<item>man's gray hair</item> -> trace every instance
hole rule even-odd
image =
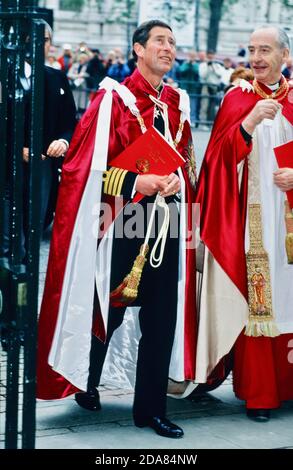
[[[255,29],[254,32],[257,31],[265,29],[273,29],[277,32],[278,40],[279,45],[281,49],[282,49],[286,48],[290,50],[290,40],[285,30],[276,26],[264,25]]]
[[[51,42],[53,38],[53,31],[51,26],[44,20],[44,22],[43,20],[45,32],[47,31],[50,37]]]
[[[284,30],[280,28],[276,28],[278,32],[278,41],[281,48],[288,48],[290,51],[290,41],[288,35],[285,30]]]

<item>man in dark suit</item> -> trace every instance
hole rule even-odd
[[[41,212],[40,221],[42,229],[52,221],[53,215],[55,209],[59,177],[59,171],[62,165],[62,158],[68,149],[69,145],[76,123],[76,109],[72,93],[66,75],[62,72],[46,65],[44,68],[44,98],[43,131],[43,150],[41,170]],[[48,55],[52,40],[52,31],[48,24],[45,29],[44,48],[45,59]],[[25,138],[26,142],[29,134],[30,109],[28,107],[27,112],[27,120]],[[24,148],[24,160],[27,161],[28,157],[28,149]],[[27,172],[28,168],[24,170]]]
[[[40,218],[40,226],[42,232],[44,225],[48,225],[52,220],[56,202],[59,176],[59,172],[62,164],[62,158],[68,149],[69,145],[76,123],[76,111],[73,96],[66,76],[60,71],[44,65],[44,94],[43,117],[43,137],[42,164],[40,168],[41,190],[40,199],[41,203]],[[28,145],[30,129],[30,101],[28,98],[25,107],[25,127],[23,157],[24,162],[23,167],[23,221],[22,246],[22,253],[24,260],[26,253],[26,239],[28,208],[29,186],[29,169],[28,165],[29,157],[29,150]],[[8,257],[10,253],[10,240],[9,225],[10,197],[9,182],[8,180],[5,198],[4,221],[4,238],[0,250],[0,257]],[[24,79],[22,83],[27,96],[29,99],[31,68],[29,62],[25,62]],[[52,37],[52,30],[48,24],[45,28],[44,49],[44,55],[47,56],[51,45]]]

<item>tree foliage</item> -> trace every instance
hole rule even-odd
[[[125,27],[126,38],[127,50],[127,57],[131,50],[131,36],[132,30],[136,24],[136,18],[133,24],[133,20],[136,16],[137,6],[137,0],[114,0],[110,11],[109,16],[106,20],[107,23],[114,23],[122,25]],[[102,0],[95,0],[99,2]]]
[[[136,11],[137,7],[137,0],[114,0],[111,8],[109,12],[109,17],[105,20],[109,23],[127,24],[133,17]],[[98,4],[104,4],[103,0],[96,0]]]
[[[217,48],[220,22],[225,11],[229,10],[233,4],[237,3],[240,0],[204,0],[203,5],[210,10],[210,14],[208,31],[207,42],[207,50],[216,52]]]
[[[85,3],[85,0],[60,0],[60,9],[63,10],[74,11],[78,12],[81,11],[82,8]]]
[[[194,0],[170,0],[168,1],[164,1],[158,2],[158,6],[154,8],[160,14],[163,12],[165,20],[171,25],[175,23],[179,24],[183,24],[187,23],[190,17],[190,9],[194,3]]]

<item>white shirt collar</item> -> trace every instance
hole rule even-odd
[[[31,65],[27,62],[25,62],[24,65],[24,72],[25,76],[27,79],[30,78],[31,74]]]
[[[272,90],[273,91],[277,90],[280,86],[280,83],[278,82],[272,85],[268,85],[268,88]]]

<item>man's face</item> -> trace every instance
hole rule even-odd
[[[215,58],[215,54],[210,52],[208,53],[207,54],[207,60],[209,61],[213,61]]]
[[[249,52],[249,61],[255,77],[259,81],[267,85],[273,84],[280,80],[282,64],[286,61],[289,53],[288,49],[280,48],[277,31],[273,28],[269,28],[256,31],[252,34],[248,48]]]
[[[232,67],[232,63],[230,59],[226,58],[228,59],[224,59],[223,62],[225,68],[228,69]]]
[[[200,51],[199,53],[198,51],[198,57],[200,61],[205,61],[206,59],[206,53],[204,51]]]
[[[190,51],[188,55],[189,57],[189,61],[191,62],[195,62],[197,58],[197,53],[194,51]]]
[[[51,42],[51,38],[49,33],[47,32],[49,31],[45,31],[44,42],[44,53],[45,59],[47,58],[50,50]]]
[[[135,48],[138,58],[138,64],[140,64],[151,73],[158,75],[162,77],[172,68],[176,54],[176,42],[173,33],[167,28],[155,26],[157,27],[152,28],[149,34],[149,38],[144,46],[137,43],[135,44]]]

